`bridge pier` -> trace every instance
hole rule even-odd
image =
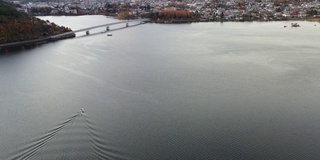
[[[109,31],[110,29],[108,25],[106,28],[106,31]]]
[[[126,24],[126,27],[130,26],[129,25],[128,21]]]
[[[89,35],[90,34],[89,29],[87,32],[86,30],[86,35]]]

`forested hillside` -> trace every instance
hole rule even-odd
[[[56,24],[41,20],[35,17],[32,17],[24,13],[20,12],[15,9],[13,4],[1,1],[0,2],[0,44],[28,40],[41,38],[47,36],[58,34],[66,32],[71,31],[69,28],[57,26]]]

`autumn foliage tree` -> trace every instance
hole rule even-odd
[[[192,18],[192,12],[191,12],[184,10],[162,10],[164,11],[160,11],[159,14],[159,18],[166,19],[188,19]]]
[[[41,37],[45,36],[58,34],[70,31],[72,30],[70,29],[62,26],[62,27],[56,25],[56,24],[33,17],[29,16],[26,14],[17,11],[13,8],[8,3],[2,2],[0,0],[0,44],[13,42],[22,41],[41,38]]]

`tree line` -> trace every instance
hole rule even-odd
[[[171,21],[173,20],[178,22],[179,21],[195,21],[199,20],[200,14],[196,12],[196,13],[191,12],[186,10],[164,10],[157,12],[153,12],[145,14],[140,17],[145,18],[150,18],[152,21],[157,22],[167,21]]]
[[[164,11],[160,11],[159,14],[159,18],[168,19],[188,19],[192,18],[192,12],[191,12],[184,10],[162,10]]]

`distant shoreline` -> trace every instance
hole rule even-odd
[[[302,20],[313,22],[319,22],[320,24],[320,18],[306,18]]]
[[[74,38],[75,36],[75,34],[74,33],[70,33],[70,34],[59,37],[56,37],[56,35],[48,36],[37,39],[30,40],[24,41],[14,42],[2,44],[0,44],[0,50],[1,52],[6,50],[15,49],[34,46],[47,43],[65,39]],[[204,22],[221,22],[219,21],[211,21],[191,20],[186,20],[168,19],[163,19],[159,20],[151,20],[150,23],[167,24],[180,24]],[[279,20],[283,22],[290,21],[300,21],[319,22],[320,24],[320,18],[305,18],[303,19],[299,19],[283,20]],[[225,22],[278,22],[276,21],[222,21]],[[119,19],[115,16],[106,16],[108,17],[112,17],[116,19]],[[67,16],[65,15],[50,15],[53,16]],[[67,15],[70,16],[83,16],[81,15]]]
[[[149,18],[151,19],[150,23],[167,24],[174,24],[187,23],[191,23],[208,22],[219,22],[217,23],[224,22],[282,22],[299,21],[304,21],[315,22],[319,22],[320,24],[320,18],[315,18],[312,17],[308,18],[299,18],[284,20],[222,20],[224,21],[218,20],[213,20],[199,19],[201,20],[193,19],[155,19]],[[111,16],[109,17],[114,17],[115,19],[122,20],[128,20],[126,19],[117,18],[116,16]]]

